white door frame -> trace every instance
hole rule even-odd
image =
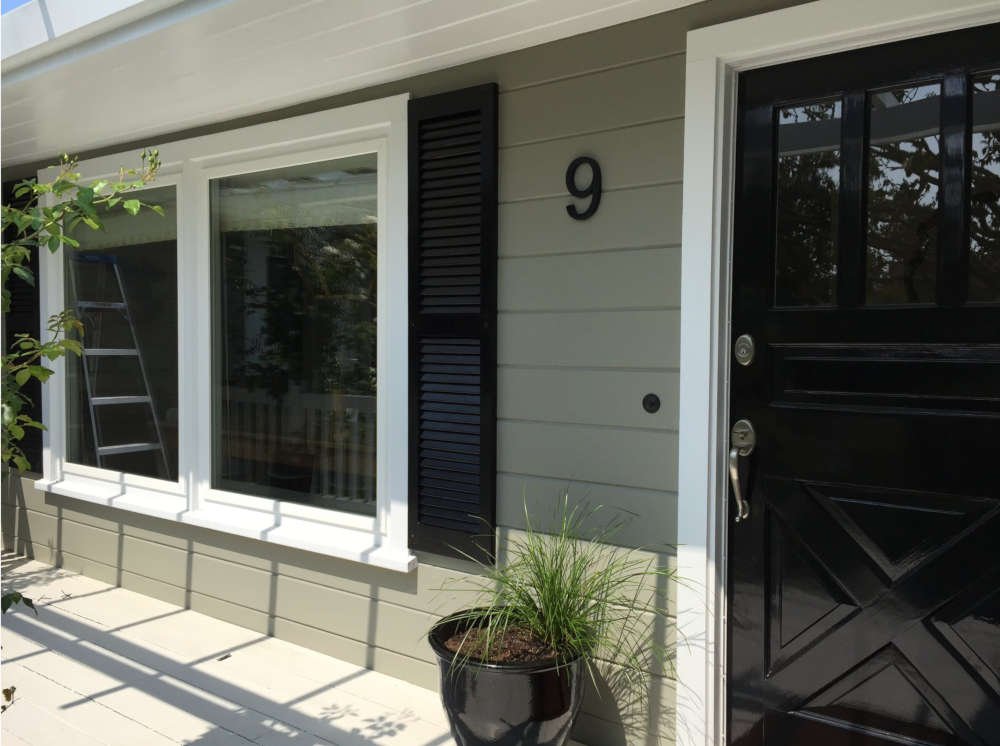
[[[677,661],[676,743],[680,746],[706,746],[725,743],[726,542],[728,488],[723,457],[727,440],[730,290],[736,91],[737,74],[745,70],[862,47],[1000,21],[1000,0],[821,0],[811,3],[693,31],[687,37],[683,188],[678,556],[679,585],[677,599],[679,638]]]

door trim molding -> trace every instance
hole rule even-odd
[[[687,33],[682,236],[681,331],[678,559],[677,621],[681,636],[677,654],[676,743],[680,746],[707,746],[725,743],[726,693],[725,689],[726,555],[728,489],[723,460],[728,419],[728,379],[733,183],[737,73],[744,70],[1000,21],[1000,0],[879,0],[821,0]]]

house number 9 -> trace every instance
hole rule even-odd
[[[602,191],[600,166],[594,158],[587,156],[580,156],[573,160],[567,169],[565,179],[568,192],[574,197],[584,199],[589,197],[591,201],[585,210],[580,211],[574,203],[566,206],[567,213],[575,220],[586,220],[595,214],[600,204]],[[582,165],[589,165],[591,173],[590,183],[582,188],[577,185],[577,173]]]

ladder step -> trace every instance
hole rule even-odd
[[[130,444],[124,444],[104,446],[97,448],[98,455],[105,456],[139,452],[159,450],[161,446],[157,443],[134,443]]]
[[[151,403],[151,397],[146,395],[123,395],[121,396],[100,396],[92,397],[91,402],[93,406],[117,405],[136,404],[147,404]]]
[[[76,305],[80,309],[116,310],[125,310],[127,305],[123,302],[112,302],[90,301],[77,301]]]
[[[85,356],[136,356],[138,353],[137,349],[131,348],[85,348],[83,351]]]

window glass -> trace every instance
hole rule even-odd
[[[69,461],[135,474],[177,480],[178,401],[176,192],[172,186],[144,190],[137,195],[145,202],[163,207],[164,216],[144,209],[135,217],[118,208],[102,215],[103,231],[93,231],[80,226],[73,234],[81,247],[65,251],[67,309],[73,310],[84,325],[82,357],[67,356],[67,444]]]
[[[836,290],[838,200],[840,180],[841,101],[828,101],[778,109],[778,151],[776,189],[775,302],[778,306],[829,305],[834,303]]]
[[[996,72],[974,77],[972,81],[973,99],[973,122],[971,142],[971,179],[969,197],[969,288],[968,297],[970,301],[1000,301],[1000,73]]]
[[[870,304],[932,303],[935,299],[938,232],[938,185],[940,174],[940,84],[930,84],[869,93],[870,134],[868,160],[866,301]]]
[[[375,514],[376,368],[377,155],[367,155],[213,180],[211,185],[214,321],[213,348],[213,485],[219,488],[331,508]]]

